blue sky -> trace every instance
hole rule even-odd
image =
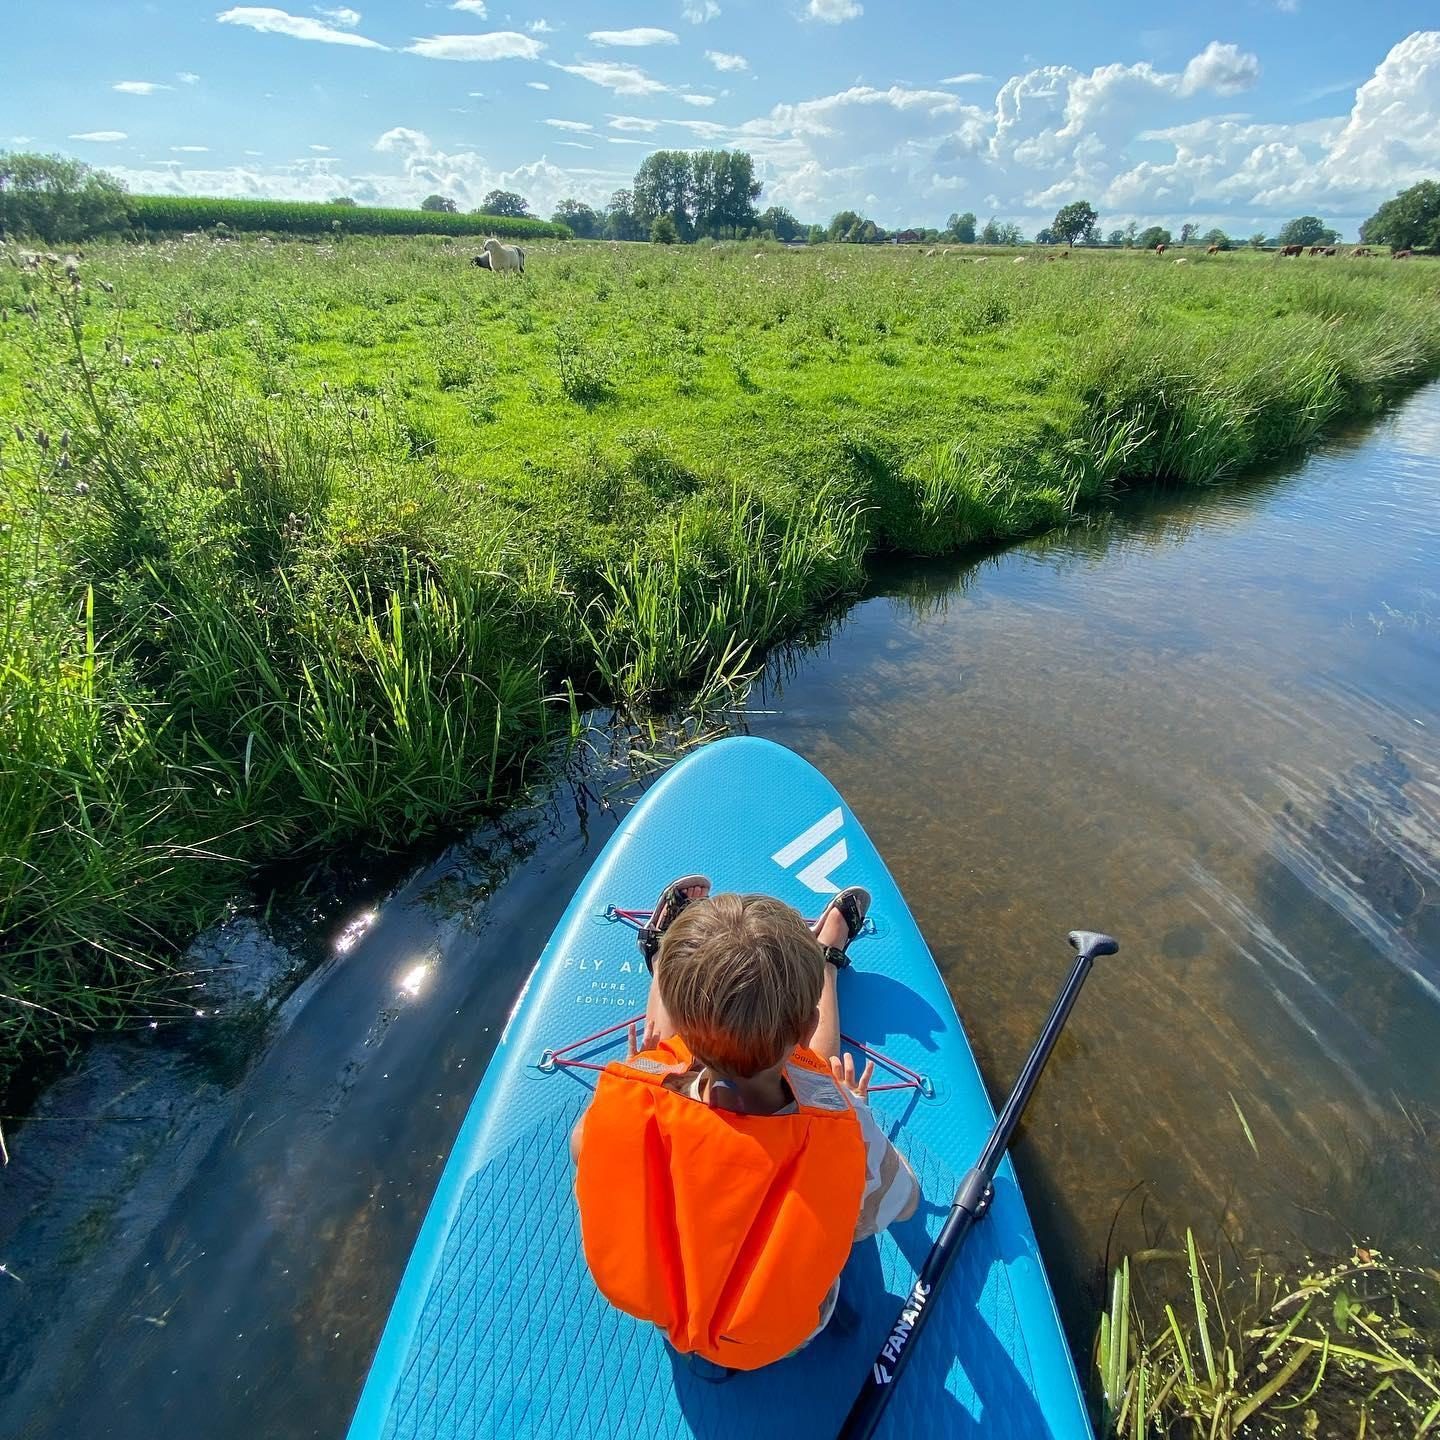
[[[1091,199],[1106,229],[1129,220],[1216,223],[1242,234],[1311,211],[1351,232],[1379,201],[1418,178],[1440,175],[1440,34],[1433,5],[1347,0],[1251,0],[1184,7],[1031,3],[965,7],[942,0],[629,0],[511,5],[484,0],[355,0],[355,4],[216,5],[187,0],[50,0],[11,7],[0,65],[0,146],[62,151],[114,170],[135,190],[326,199],[343,192],[369,203],[412,204],[437,189],[471,208],[492,187],[519,189],[541,213],[566,195],[601,204],[651,149],[737,145],[755,154],[766,203],[783,203],[808,222],[853,207],[888,225],[941,223],[954,210],[1016,220],[1030,233],[1068,199]]]

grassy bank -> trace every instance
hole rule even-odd
[[[857,582],[869,550],[936,551],[1058,524],[1128,480],[1208,481],[1309,441],[1335,417],[1370,413],[1405,385],[1440,368],[1440,308],[1428,267],[1231,255],[1180,265],[1113,253],[1022,264],[842,247],[673,249],[537,243],[523,281],[471,269],[465,245],[437,238],[321,244],[193,241],[87,250],[78,275],[0,265],[0,416],[0,1065],[100,1026],[202,1006],[171,969],[174,943],[223,911],[254,862],[358,841],[395,847],[506,792],[590,696],[652,701],[747,657]]]

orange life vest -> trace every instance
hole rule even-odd
[[[713,1107],[664,1086],[666,1076],[688,1071],[693,1058],[678,1038],[605,1068],[584,1120],[576,1181],[585,1255],[599,1290],[620,1310],[663,1327],[676,1349],[734,1369],[753,1370],[788,1355],[816,1331],[825,1297],[847,1260],[863,1199],[866,1171],[865,1141],[851,1100],[816,1054],[797,1047],[784,1068],[798,1111],[787,1115],[748,1116]]]

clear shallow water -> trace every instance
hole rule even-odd
[[[1200,495],[1142,497],[1095,524],[985,558],[895,566],[812,647],[781,657],[754,696],[747,727],[799,749],[833,776],[887,857],[945,972],[993,1091],[1009,1084],[1062,972],[1064,931],[1080,923],[1114,930],[1125,950],[1092,980],[1035,1101],[1018,1159],[1076,1345],[1088,1346],[1104,1254],[1169,1242],[1189,1222],[1205,1240],[1294,1254],[1360,1239],[1440,1250],[1440,1175],[1423,1124],[1440,1094],[1440,388],[1432,386],[1383,423],[1270,477]],[[0,1433],[30,1436],[341,1435],[430,1191],[519,983],[633,788],[597,762],[504,828],[448,851],[367,915],[317,919],[330,955],[273,1015],[222,1030],[199,1051],[164,1040],[105,1045],[10,1135],[0,1193]],[[288,961],[244,921],[212,939],[217,991]]]

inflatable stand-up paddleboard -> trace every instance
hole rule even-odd
[[[835,1435],[949,1209],[958,1182],[983,1146],[995,1118],[961,1024],[923,939],[876,850],[833,786],[802,758],[771,742],[740,737],[714,743],[678,764],[641,799],[600,854],[533,970],[461,1128],[411,1256],[352,1422],[349,1440],[701,1437],[706,1440]],[[595,1289],[582,1254],[567,1136],[593,1094],[597,1066],[624,1054],[624,1022],[643,1011],[649,979],[636,945],[635,924],[669,881],[690,871],[709,875],[716,891],[771,893],[813,919],[840,886],[862,884],[874,895],[870,923],[850,947],[853,964],[839,976],[841,1019],[851,1050],[881,1052],[870,1104],[916,1172],[925,1196],[917,1216],[851,1251],[836,1320],[801,1353],[759,1371],[730,1374],[675,1354],[658,1329],[613,1310]],[[879,1435],[1029,1440],[1091,1440],[1092,1433],[1033,1230],[1008,1159],[996,1175],[994,1204],[956,1259],[881,1422]]]

